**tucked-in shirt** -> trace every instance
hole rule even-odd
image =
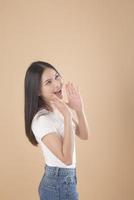
[[[39,110],[34,117],[31,124],[31,128],[40,147],[42,151],[45,161],[45,163],[49,166],[54,166],[66,168],[75,168],[76,166],[76,154],[75,135],[75,125],[73,121],[72,122],[73,131],[72,132],[74,138],[73,155],[72,163],[71,165],[67,165],[60,160],[54,153],[43,143],[42,138],[46,135],[50,133],[55,132],[56,134],[60,134],[63,138],[64,136],[64,119],[62,114],[56,109],[55,108],[53,112],[50,112],[43,108],[44,109]]]

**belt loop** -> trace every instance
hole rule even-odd
[[[58,175],[59,167],[56,167],[55,174],[56,175]]]

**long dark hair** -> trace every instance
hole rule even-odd
[[[32,120],[35,114],[42,108],[44,108],[48,110],[49,111],[53,110],[52,109],[47,103],[39,94],[41,86],[41,78],[43,73],[46,68],[50,68],[54,70],[60,75],[58,71],[57,71],[55,67],[48,63],[43,61],[38,61],[31,63],[26,72],[25,78],[24,81],[24,99],[25,103],[24,108],[24,114],[25,128],[25,132],[28,139],[35,147],[36,145],[37,147],[38,143],[31,129],[31,126]]]

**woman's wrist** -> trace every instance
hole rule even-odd
[[[67,112],[63,115],[64,119],[68,120],[72,119],[72,114],[69,112]]]
[[[76,114],[79,116],[84,113],[84,109],[79,109],[81,110],[76,110]]]

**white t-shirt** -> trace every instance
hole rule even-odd
[[[44,135],[48,134],[51,132],[57,132],[57,134],[60,134],[63,138],[64,136],[64,119],[61,113],[60,113],[55,107],[54,112],[49,112],[45,109],[43,108],[37,112],[32,121],[31,128],[36,139],[39,144],[43,154],[45,161],[48,166],[54,166],[66,168],[75,168],[76,166],[76,157],[75,138],[75,125],[73,121],[72,122],[73,127],[74,145],[73,156],[73,160],[71,165],[67,165],[63,163],[60,159],[51,152],[49,148],[45,145],[41,139],[45,136]]]

